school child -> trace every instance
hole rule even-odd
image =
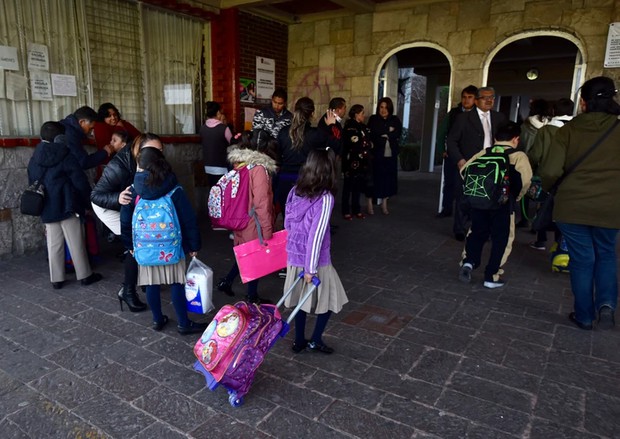
[[[287,273],[284,290],[288,290],[298,277],[302,270],[304,271],[304,282],[298,285],[285,302],[286,307],[295,307],[302,297],[302,293],[315,275],[322,281],[314,294],[305,303],[295,317],[295,340],[292,347],[293,352],[300,353],[306,349],[331,355],[334,350],[323,342],[322,335],[332,312],[338,313],[348,301],[344,288],[334,268],[331,264],[329,223],[334,203],[333,191],[336,183],[335,164],[335,155],[331,148],[311,150],[306,162],[302,167],[296,184],[289,192],[286,205],[285,228],[288,232],[287,247],[288,258]],[[310,341],[305,338],[306,314],[313,309],[317,316],[315,328]]]
[[[511,121],[499,126],[495,138],[495,143],[492,148],[484,149],[468,160],[461,170],[461,174],[465,176],[471,163],[484,156],[494,154],[497,148],[508,154],[509,165],[507,174],[509,184],[507,188],[502,187],[503,202],[488,208],[480,208],[479,204],[471,205],[470,214],[472,222],[471,231],[466,238],[465,253],[459,273],[459,279],[465,283],[471,282],[471,271],[480,266],[483,247],[490,237],[491,241],[491,249],[488,262],[485,268],[483,287],[491,289],[504,287],[505,281],[499,277],[504,272],[500,267],[504,265],[511,251],[515,225],[514,220],[515,208],[518,202],[528,190],[531,181],[532,173],[528,158],[524,152],[516,150],[520,139],[520,127]],[[478,196],[494,192],[483,190],[486,186],[476,191],[475,197],[495,200]],[[476,184],[483,184],[479,179]],[[467,179],[465,185],[470,186]]]
[[[171,285],[172,302],[177,318],[177,331],[183,335],[203,332],[207,325],[190,320],[187,314],[184,288],[186,268],[185,255],[195,256],[202,246],[195,213],[183,189],[178,183],[170,164],[164,158],[161,142],[157,136],[149,134],[149,145],[144,145],[137,156],[138,169],[135,175],[132,190],[132,196],[134,200],[136,195],[143,199],[121,207],[121,234],[124,244],[136,258],[139,265],[138,285],[146,285],[147,302],[153,314],[152,328],[157,331],[161,331],[170,319],[162,313],[160,295],[161,285]],[[172,236],[176,228],[180,228],[182,242],[174,241],[170,244],[156,245],[157,249],[151,252],[145,252],[149,245],[142,245],[141,238],[146,243],[147,237],[137,229],[153,230],[152,237]],[[158,205],[167,205],[167,195],[173,204],[173,209],[159,209],[160,218],[166,218],[162,211],[172,212],[170,220],[150,222],[145,212],[155,208],[141,209],[142,204],[156,199]],[[173,263],[174,257],[179,254],[179,260]],[[152,206],[156,203],[148,203]]]
[[[247,166],[249,179],[249,190],[248,211],[254,210],[256,219],[252,217],[244,229],[233,231],[234,246],[258,239],[256,220],[260,224],[263,240],[271,239],[273,232],[274,218],[273,197],[271,177],[276,171],[276,162],[265,153],[257,151],[251,140],[252,132],[246,131],[241,136],[238,143],[229,148],[228,161],[238,170]],[[224,292],[230,296],[234,296],[232,289],[232,284],[239,274],[239,268],[235,262],[227,275],[219,280],[217,286],[218,290]],[[259,279],[248,282],[246,301],[257,304],[264,303],[268,304],[273,302],[258,296],[258,283]]]

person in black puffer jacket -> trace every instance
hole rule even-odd
[[[72,255],[77,279],[81,280],[82,285],[88,285],[102,279],[101,274],[92,272],[87,253],[80,218],[84,217],[88,205],[90,186],[80,164],[64,143],[65,128],[61,123],[49,121],[43,124],[40,133],[42,142],[38,144],[27,167],[29,184],[40,181],[45,189],[45,196],[41,219],[45,226],[51,284],[56,289],[62,288],[65,280],[65,240]]]
[[[121,232],[120,219],[120,211],[122,206],[131,202],[130,188],[132,184],[136,170],[136,164],[135,157],[142,143],[149,147],[149,135],[138,136],[132,144],[127,144],[127,135],[123,133],[114,133],[112,142],[119,138],[125,144],[104,169],[101,177],[92,191],[91,198],[93,210],[98,217],[115,235],[120,236]],[[138,312],[146,310],[146,305],[140,299],[137,293],[136,288],[138,273],[138,267],[136,261],[130,253],[126,253],[124,261],[124,281],[121,288],[117,293],[121,307],[124,301],[132,312]]]

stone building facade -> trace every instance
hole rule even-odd
[[[620,20],[620,2],[612,0],[567,0],[561,1],[496,0],[420,1],[412,7],[381,8],[374,13],[289,25],[289,63],[288,84],[291,102],[305,94],[313,98],[320,108],[325,108],[331,96],[341,95],[352,103],[359,103],[374,110],[379,70],[389,57],[403,48],[419,46],[432,47],[442,52],[449,61],[452,72],[450,85],[453,102],[458,101],[460,90],[470,84],[484,85],[486,81],[488,66],[494,54],[508,42],[531,36],[543,35],[558,36],[572,41],[580,50],[585,68],[584,79],[603,74],[617,79],[620,75],[617,69],[604,69],[603,64],[609,23]]]

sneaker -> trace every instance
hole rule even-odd
[[[598,328],[605,330],[611,329],[615,326],[614,311],[610,306],[602,306],[599,311]]]
[[[536,250],[540,250],[542,251],[546,250],[546,243],[541,241],[534,241],[529,244],[529,247]]]
[[[218,281],[217,288],[218,290],[223,292],[227,295],[231,297],[234,297],[234,292],[233,292],[231,283],[226,280],[226,278],[222,278]]]
[[[177,329],[180,335],[186,335],[198,333],[202,333],[208,327],[208,323],[201,323],[195,322],[190,320],[188,326],[177,326]]]
[[[86,286],[87,286],[100,281],[103,277],[100,273],[96,273],[92,272],[87,278],[81,279],[81,285]]]
[[[317,352],[319,352],[327,354],[332,354],[334,351],[334,349],[324,344],[312,341],[307,344],[307,348],[312,351]]]
[[[473,269],[473,265],[470,263],[464,263],[461,267],[459,273],[459,280],[462,282],[466,283],[470,283],[471,281],[471,273]]]
[[[308,341],[306,339],[303,344],[298,344],[295,342],[293,342],[292,347],[292,351],[295,353],[299,353],[305,351],[308,345]]]
[[[506,283],[506,282],[500,279],[497,281],[484,281],[483,287],[491,289],[499,288],[503,287]]]
[[[215,231],[227,231],[227,229],[226,228],[218,227],[212,227],[212,230]]]
[[[591,324],[585,324],[577,320],[575,312],[571,312],[569,315],[569,320],[574,324],[581,329],[586,330],[592,330],[594,326],[590,323]]]
[[[287,269],[283,269],[278,272],[278,277],[282,279],[286,279],[287,275]]]

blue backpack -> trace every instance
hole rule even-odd
[[[134,210],[132,222],[134,254],[135,259],[139,265],[146,266],[171,265],[179,262],[184,255],[182,247],[182,241],[181,230],[176,211],[171,196],[181,186],[177,186],[165,195],[157,199],[149,200],[139,197]]]

